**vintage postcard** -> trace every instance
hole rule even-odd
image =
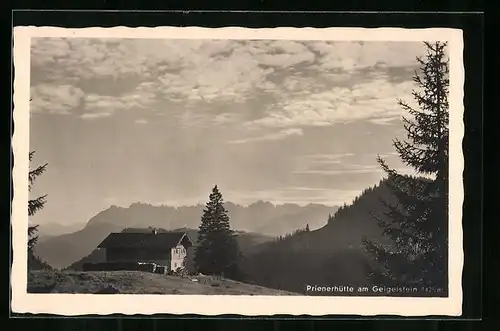
[[[14,28],[14,96],[12,233],[13,261],[11,276],[13,312],[70,315],[121,313],[125,314],[274,315],[399,315],[404,316],[461,315],[463,253],[462,236],[464,71],[462,30],[445,29],[277,28],[271,29],[174,27],[140,28],[121,27],[72,29],[28,26]]]

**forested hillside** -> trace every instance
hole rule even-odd
[[[361,240],[364,236],[383,242],[382,231],[374,219],[372,213],[381,216],[383,210],[380,199],[389,200],[393,199],[383,180],[377,185],[367,189],[349,205],[343,206],[333,215],[329,217],[328,224],[324,227],[315,231],[299,230],[293,234],[276,238],[273,242],[261,244],[260,251],[245,259],[244,270],[249,281],[264,286],[297,292],[304,292],[306,284],[351,285],[363,286],[368,285],[366,276],[371,262],[364,253]]]

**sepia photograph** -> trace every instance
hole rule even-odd
[[[380,29],[110,28],[69,29],[22,26],[14,30],[14,193],[12,207],[13,263],[11,277],[13,311],[66,314],[142,313],[272,315],[276,314],[309,315],[343,314],[460,315],[461,309],[463,166],[463,74],[461,30],[447,29]]]

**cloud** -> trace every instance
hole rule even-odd
[[[369,122],[374,124],[381,125],[389,125],[393,124],[397,121],[399,121],[401,120],[401,116],[395,116],[395,117],[377,118],[373,118],[369,120]]]
[[[367,173],[380,172],[381,170],[380,166],[376,164],[372,164],[364,165],[356,164],[345,162],[314,162],[309,162],[300,165],[303,167],[298,167],[292,172],[295,174],[308,174],[331,175],[349,174],[358,173]],[[329,159],[335,161],[340,159]]]
[[[31,38],[31,61],[34,66],[42,66],[52,64],[56,64],[58,60],[68,57],[71,52],[71,47],[68,39],[64,38]]]
[[[352,156],[355,155],[352,153],[335,153],[331,154],[308,154],[303,156],[304,158],[311,159],[317,159],[322,160],[320,159],[336,160]]]
[[[378,164],[374,164],[372,165],[350,165],[336,169],[314,169],[296,170],[292,171],[293,174],[300,175],[309,175],[332,176],[343,176],[355,174],[380,174],[381,178],[386,175]],[[416,173],[413,169],[406,167],[400,167],[395,169],[399,173],[405,175],[416,175]]]
[[[237,140],[229,141],[229,143],[236,144],[241,144],[251,142],[256,142],[269,141],[280,140],[288,137],[291,136],[299,135],[299,136],[303,135],[303,131],[301,129],[295,128],[292,128],[288,129],[282,130],[276,133],[272,133],[260,136]]]
[[[263,51],[256,54],[256,60],[262,65],[278,67],[284,68],[296,65],[302,63],[313,63],[315,59],[315,55],[303,44],[299,42],[287,40],[277,40],[275,41],[261,41],[260,44]]]
[[[138,119],[133,122],[136,124],[146,124],[149,122],[145,119]]]
[[[43,69],[59,79],[64,76],[67,83],[77,80],[110,77],[117,79],[136,75],[149,82],[148,91],[160,92],[166,97],[181,97],[190,100],[211,101],[218,98],[234,101],[245,99],[255,89],[274,89],[274,85],[266,80],[266,76],[274,71],[273,66],[281,67],[314,60],[314,55],[299,43],[284,41],[269,42],[265,41],[257,41],[246,43],[235,40],[158,40],[128,39],[38,38],[33,41],[31,54],[33,67]]]
[[[351,87],[335,87],[311,94],[291,95],[285,96],[277,103],[268,108],[265,116],[247,123],[246,126],[269,127],[308,126],[323,126],[360,120],[373,120],[386,121],[401,117],[405,113],[397,103],[397,99],[401,97],[410,96],[413,88],[413,83],[410,81],[393,84],[385,80],[372,80],[355,84]]]
[[[248,42],[233,40],[170,40],[66,38],[35,38],[32,43],[31,57],[33,70],[38,73],[38,80],[52,87],[52,95],[59,92],[60,86],[72,86],[83,91],[86,96],[85,113],[103,113],[102,107],[109,107],[106,112],[137,107],[149,107],[156,102],[165,102],[181,103],[195,107],[199,103],[223,102],[240,103],[263,92],[278,90],[277,86],[266,78],[275,71],[272,67],[281,67],[312,60],[314,56],[300,43],[283,41],[274,42],[262,41]],[[110,87],[137,80],[139,84],[133,91],[126,91],[118,95],[109,92]],[[108,79],[108,84],[95,91],[93,82],[100,82]],[[45,103],[39,101],[39,108],[45,109],[52,105],[48,96]],[[37,89],[37,79],[33,88]],[[64,111],[69,111],[69,107],[64,107]]]
[[[296,174],[303,174],[324,175],[339,175],[354,174],[375,173],[381,172],[382,171],[378,168],[369,168],[365,169],[355,169],[333,170],[308,170],[294,171],[291,173]]]
[[[151,106],[157,102],[154,93],[149,90],[150,86],[149,82],[141,82],[133,90],[121,95],[101,95],[93,93],[86,93],[79,87],[69,84],[45,83],[40,83],[31,87],[31,112],[45,114],[79,114],[82,119],[91,119],[109,116],[118,111],[130,109],[143,109]]]
[[[268,79],[277,70],[304,62],[314,62],[314,55],[302,44],[291,41],[271,41],[259,40],[257,41],[228,41],[224,46],[225,54],[213,57],[208,54],[200,53],[196,56],[186,55],[183,59],[183,64],[178,66],[178,72],[167,71],[158,78],[163,87],[162,92],[165,97],[184,98],[191,101],[207,102],[218,101],[232,102],[239,103],[253,97],[260,92],[275,92],[281,88]]]
[[[79,106],[84,97],[84,93],[80,88],[66,84],[59,85],[45,84],[39,84],[31,88],[30,93],[31,102],[30,111],[34,113],[65,114],[69,114],[71,110]]]
[[[135,109],[144,109],[149,107],[158,102],[155,97],[155,94],[149,90],[150,84],[144,82],[137,85],[135,89],[129,93],[125,93],[121,95],[115,96],[94,94],[94,93],[85,95],[83,99],[83,108],[85,112],[94,113],[113,113],[117,111]]]
[[[344,159],[354,156],[354,154],[350,153],[342,153],[338,154],[311,154],[305,155],[300,159],[299,160],[304,164],[309,167],[309,166],[317,164],[341,164]]]
[[[312,92],[318,88],[325,88],[325,86],[318,81],[318,77],[314,78],[315,77],[305,77],[299,73],[294,74],[290,75],[283,79],[282,87],[285,93],[290,93],[296,95],[303,95],[308,94]]]
[[[209,63],[198,66],[191,66],[183,69],[177,73],[166,73],[158,78],[158,88],[160,92],[165,99],[174,98],[184,100],[188,102],[204,102],[221,101],[238,103],[243,101],[252,96],[254,91],[258,89],[262,90],[275,88],[274,84],[265,80],[266,75],[272,72],[272,69],[263,69],[250,59],[240,58],[235,58],[231,60],[216,60]],[[200,67],[205,67],[201,71]]]
[[[98,77],[116,77],[133,74],[146,74],[147,70],[146,58],[154,51],[150,47],[142,48],[142,44],[140,40],[134,41],[130,39],[106,39],[84,38],[33,38],[32,43],[31,56],[33,66],[37,67],[44,66],[49,66],[52,73],[57,74],[63,72],[65,77],[69,79],[75,78],[80,79],[88,79]]]
[[[83,119],[85,119],[92,120],[102,118],[111,116],[113,114],[110,112],[97,112],[93,113],[84,113],[79,116]]]
[[[383,159],[392,159],[398,161],[400,156],[398,152],[390,152],[386,153],[378,153],[377,155]],[[369,154],[370,157],[372,157],[372,154]],[[392,163],[392,160],[391,161]]]
[[[108,110],[113,111],[127,108],[131,105],[121,98],[111,96],[92,94],[88,94],[90,95],[85,96],[84,103],[85,103],[84,108],[87,110],[98,113],[103,110]]]
[[[173,103],[192,113],[177,116],[197,119],[196,123],[229,124],[238,118],[218,111],[220,104],[238,104],[257,101],[262,103],[254,112],[256,117],[243,125],[248,129],[277,128],[286,129],[307,126],[324,126],[356,120],[366,120],[376,124],[386,124],[400,116],[401,112],[395,98],[411,94],[411,82],[391,83],[385,70],[389,67],[414,66],[420,48],[419,43],[291,41],[283,40],[175,40],[68,38],[33,38],[31,52],[32,70],[38,73],[31,91],[37,98],[32,111],[43,113],[74,113],[82,118],[98,118],[126,110],[140,109],[158,112],[170,112]],[[111,86],[126,85],[130,87],[118,93]],[[281,137],[284,133],[274,133],[268,137]],[[237,106],[232,112],[238,112]]]
[[[338,69],[346,71],[360,70],[373,67],[382,68],[394,67],[415,66],[416,62],[415,56],[423,54],[424,48],[422,44],[417,42],[353,42],[318,41],[309,43],[310,48],[319,54],[318,63],[314,68],[320,68],[324,70],[334,70]]]
[[[382,174],[381,166],[374,162],[375,158],[370,155],[369,161],[353,153],[333,153],[331,154],[312,154],[304,155],[295,159],[294,166],[291,173],[297,175],[307,175],[332,176],[358,174]]]
[[[222,125],[224,124],[237,122],[239,119],[239,117],[237,113],[223,113],[216,115],[213,119],[213,123],[217,125]]]

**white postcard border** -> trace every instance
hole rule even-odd
[[[14,73],[14,125],[12,145],[14,155],[13,182],[14,193],[11,211],[13,262],[11,273],[11,310],[16,313],[43,313],[69,316],[91,314],[104,315],[118,313],[129,315],[138,314],[188,314],[211,315],[234,314],[251,316],[284,314],[289,315],[354,315],[369,316],[382,315],[421,316],[438,315],[461,316],[462,310],[463,231],[462,227],[463,181],[462,173],[464,166],[462,143],[464,132],[463,114],[464,110],[463,99],[464,76],[462,31],[457,29],[432,28],[426,29],[380,28],[373,29],[355,28],[290,28],[252,29],[236,27],[218,28],[180,27],[135,28],[123,27],[103,28],[97,27],[76,29],[26,26],[14,28],[14,47],[13,51]],[[362,41],[448,41],[450,60],[450,123],[449,154],[450,158],[449,215],[449,298],[346,297],[207,295],[125,295],[119,294],[108,296],[88,294],[27,294],[27,270],[28,184],[30,65],[30,46],[32,37],[112,38],[183,39],[262,39]]]

